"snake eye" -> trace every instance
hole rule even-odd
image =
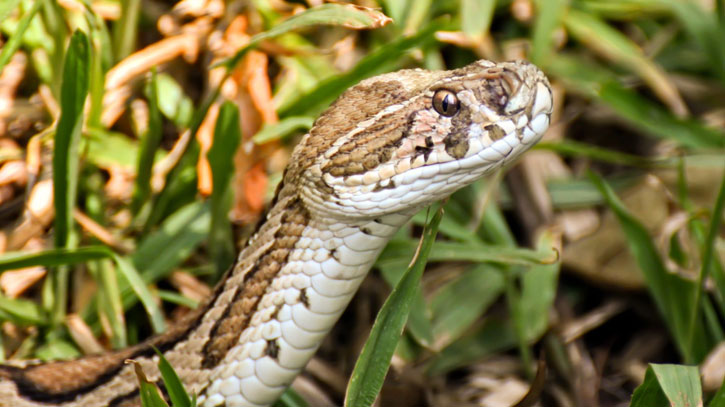
[[[433,96],[432,103],[435,110],[440,114],[447,117],[451,117],[455,115],[460,109],[460,105],[459,101],[454,92],[445,89],[441,89],[436,91]]]

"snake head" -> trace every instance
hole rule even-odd
[[[499,63],[481,60],[462,68],[449,71],[404,70],[367,79],[344,93],[318,120],[295,152],[290,177],[302,177],[301,195],[306,204],[317,208],[328,216],[361,217],[366,218],[399,212],[410,213],[499,168],[517,157],[537,142],[549,126],[552,109],[552,94],[548,80],[538,68],[524,60]]]

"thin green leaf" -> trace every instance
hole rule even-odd
[[[631,398],[630,407],[654,407],[665,406],[669,403],[659,384],[656,376],[650,364],[646,371],[645,378],[642,384],[636,388]]]
[[[88,128],[81,141],[81,146],[80,150],[84,152],[84,157],[91,163],[101,168],[107,169],[115,166],[119,166],[130,171],[134,170],[138,166],[139,148],[139,142],[121,133],[106,130],[98,128]],[[157,150],[153,160],[159,160],[165,156],[166,152],[161,150]]]
[[[508,246],[488,245],[472,242],[466,242],[462,243],[445,241],[437,243],[433,248],[429,257],[429,261],[466,261],[478,263],[483,262],[524,265],[545,264],[551,264],[557,261],[558,253],[550,248],[535,251],[528,249]],[[389,261],[400,261],[406,254],[415,250],[417,244],[412,240],[392,240],[378,259],[378,264],[384,265]]]
[[[77,186],[79,157],[78,148],[83,122],[83,106],[88,93],[90,68],[90,44],[86,35],[80,31],[76,31],[72,36],[64,64],[60,103],[61,112],[55,136],[53,160],[53,182],[55,213],[55,248],[65,248],[68,244],[73,222],[72,213],[75,203]]]
[[[139,243],[138,247],[131,257],[135,269],[142,270],[143,281],[150,282],[155,282],[166,276],[171,270],[186,260],[189,256],[208,235],[209,231],[210,215],[209,206],[201,202],[195,202],[184,207],[168,217],[157,231],[149,235]]]
[[[44,361],[59,360],[66,360],[80,357],[81,355],[80,351],[70,342],[58,336],[55,336],[39,347],[34,351],[37,358]]]
[[[696,2],[686,2],[675,0],[660,0],[660,2],[670,8],[674,15],[677,16],[687,32],[695,41],[699,46],[703,55],[709,59],[708,68],[720,77],[721,81],[725,82],[725,45],[721,40],[723,36],[725,28],[722,22],[718,22],[717,16],[713,13],[706,10]]]
[[[142,407],[169,407],[168,405],[162,397],[156,384],[148,380],[144,373],[140,364],[134,361],[128,361],[133,364],[135,372],[139,385],[139,394],[141,401]]]
[[[538,11],[533,31],[531,53],[530,57],[531,61],[545,67],[553,50],[555,35],[555,30],[560,26],[562,18],[568,8],[568,0],[537,0],[536,4]]]
[[[2,47],[0,51],[0,74],[3,72],[4,68],[21,45],[23,37],[31,22],[35,15],[43,4],[41,1],[36,1],[28,11],[22,17],[14,33]],[[10,1],[4,0],[7,4],[0,5],[0,21],[4,20],[3,14],[7,15],[16,7],[20,0],[12,0]]]
[[[310,8],[285,20],[267,31],[254,35],[244,47],[237,51],[235,55],[220,63],[226,66],[230,72],[248,51],[257,47],[261,42],[295,30],[316,25],[329,25],[340,26],[352,29],[368,29],[381,27],[393,21],[380,12],[373,9],[347,4],[324,4],[319,6]]]
[[[171,365],[163,355],[162,353],[155,349],[156,352],[159,357],[158,366],[160,372],[167,392],[171,401],[173,407],[192,407],[192,401],[185,389],[179,377]]]
[[[433,316],[433,327],[435,338],[435,344],[434,348],[439,349],[460,338],[467,330],[503,292],[504,284],[502,271],[493,266],[487,265],[476,265],[462,274],[457,278],[440,288],[431,301],[431,305]]]
[[[304,399],[291,388],[288,388],[282,395],[278,401],[274,405],[274,407],[307,407],[308,405]]]
[[[437,232],[437,228],[442,216],[441,204],[437,204],[432,210],[434,214],[430,222],[424,230],[422,239],[415,261],[408,269],[397,285],[393,289],[377,316],[369,337],[364,346],[356,363],[346,392],[345,405],[359,407],[369,406],[373,404],[381,388],[392,357],[408,316],[414,298],[419,286],[421,277]]]
[[[611,149],[601,147],[591,144],[565,139],[555,142],[540,142],[533,149],[539,149],[553,151],[560,155],[568,157],[588,158],[594,160],[609,163],[649,168],[656,167],[667,167],[675,165],[669,161],[662,159],[650,157],[644,157],[637,155],[625,153]]]
[[[107,319],[112,331],[112,344],[115,349],[119,349],[128,346],[128,341],[120,289],[117,276],[113,267],[109,260],[103,260],[97,262],[98,267],[97,278],[100,284],[100,293],[99,297],[100,305]]]
[[[184,89],[174,78],[166,74],[159,74],[156,80],[157,92],[156,102],[161,113],[175,124],[178,128],[186,128],[190,125],[194,110],[193,103],[191,99],[185,94]]]
[[[701,268],[697,278],[696,287],[690,320],[689,333],[689,344],[694,340],[695,330],[701,303],[702,292],[704,288],[703,283],[708,276],[723,273],[720,268],[714,266],[715,261],[714,257],[716,252],[715,246],[716,240],[720,230],[720,225],[725,205],[725,172],[723,172],[721,183],[714,207],[711,215],[711,219],[704,245],[704,251]],[[721,295],[725,294],[725,286],[721,286],[725,276],[719,275],[714,278]]]
[[[489,30],[496,4],[496,0],[461,0],[460,5],[460,9],[461,25],[462,31],[471,37],[480,41],[487,35]]]
[[[113,48],[116,61],[119,61],[132,53],[136,44],[139,17],[142,2],[139,0],[121,0],[121,12],[120,17],[113,25]]]
[[[704,330],[704,326],[701,320],[696,321],[696,334],[692,344],[688,338],[689,319],[692,313],[690,309],[693,303],[695,288],[694,283],[683,279],[679,276],[668,272],[646,228],[630,214],[608,185],[599,177],[591,173],[590,178],[602,194],[611,210],[615,214],[626,237],[630,249],[647,283],[648,288],[675,341],[679,351],[687,361],[700,361],[707,353],[711,346],[709,337]]]
[[[143,305],[150,319],[153,329],[155,333],[160,333],[165,331],[166,327],[165,321],[162,313],[145,283],[131,261],[115,254],[113,257],[119,271]]]
[[[550,264],[533,266],[521,276],[521,295],[513,310],[514,321],[521,329],[516,331],[521,334],[521,338],[528,343],[539,339],[546,331],[549,325],[549,314],[557,291],[560,262]],[[542,233],[537,244],[540,251],[553,250],[554,238],[550,230]]]
[[[47,321],[41,308],[35,302],[23,299],[12,299],[0,294],[0,319],[8,320],[20,325],[32,325],[36,326],[45,324]]]
[[[311,128],[314,122],[314,118],[307,116],[294,116],[285,118],[276,123],[272,124],[266,123],[260,131],[253,137],[253,141],[257,144],[263,144],[270,141],[281,139],[294,132],[300,130],[306,131]]]
[[[136,176],[132,198],[131,207],[132,212],[137,214],[143,205],[149,198],[151,194],[151,185],[152,169],[156,152],[160,144],[162,136],[162,124],[158,100],[159,95],[158,80],[155,70],[153,70],[147,91],[147,95],[149,102],[149,121],[146,131],[141,138],[138,153]]]
[[[448,346],[440,352],[429,362],[426,370],[429,375],[441,375],[459,367],[467,365],[473,361],[480,360],[495,353],[511,349],[517,345],[516,336],[510,322],[491,319],[487,319],[480,328],[471,334],[463,337]]]
[[[53,267],[81,263],[113,257],[113,252],[105,246],[88,246],[84,247],[71,249],[49,249],[34,253],[20,252],[10,252],[0,255],[0,272],[7,270],[16,269],[34,266]]]
[[[696,148],[719,148],[725,146],[725,138],[721,131],[706,127],[701,123],[692,119],[680,119],[673,116],[664,109],[631,91],[614,82],[603,83],[599,92],[599,97],[620,115],[645,131],[655,136],[676,141],[687,147]]]
[[[174,304],[186,307],[191,309],[195,309],[198,305],[198,301],[195,300],[180,294],[178,292],[158,289],[156,293],[161,300]]]
[[[639,46],[622,33],[603,21],[593,14],[580,11],[571,8],[564,16],[563,21],[571,36],[586,45],[596,53],[631,70],[643,79],[654,93],[678,116],[683,116],[687,115],[687,109],[677,89],[667,77],[664,71],[650,59],[645,56]]]
[[[617,78],[613,73],[603,68],[574,57],[555,53],[551,58],[547,67],[550,72],[577,92],[587,96],[596,98],[613,110],[621,117],[639,129],[653,136],[668,140],[673,140],[687,147],[696,148],[705,148],[720,147],[725,145],[725,138],[722,131],[708,127],[694,119],[681,119],[674,116],[668,111],[659,105],[618,83]]]
[[[215,126],[213,143],[208,152],[207,157],[211,166],[213,189],[210,201],[211,209],[209,248],[217,270],[217,275],[221,276],[233,263],[235,256],[231,224],[229,220],[229,213],[232,203],[232,192],[230,184],[234,170],[234,157],[242,137],[240,123],[239,111],[236,105],[227,101],[221,107]]]
[[[19,4],[21,0],[5,0],[4,2],[0,3],[0,21],[4,21],[10,14]],[[0,69],[1,72],[3,70],[1,69]]]
[[[420,30],[424,23],[430,19],[431,9],[433,4],[433,0],[415,0],[409,2],[403,32],[406,33],[414,33]]]

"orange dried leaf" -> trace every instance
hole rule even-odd
[[[244,178],[244,196],[249,209],[256,214],[260,213],[264,207],[264,198],[268,182],[268,178],[263,163],[260,162],[249,169]]]

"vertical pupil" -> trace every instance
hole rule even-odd
[[[447,113],[449,110],[449,105],[450,101],[449,100],[451,96],[449,95],[451,94],[448,94],[444,96],[444,97],[441,104],[442,110]]]

